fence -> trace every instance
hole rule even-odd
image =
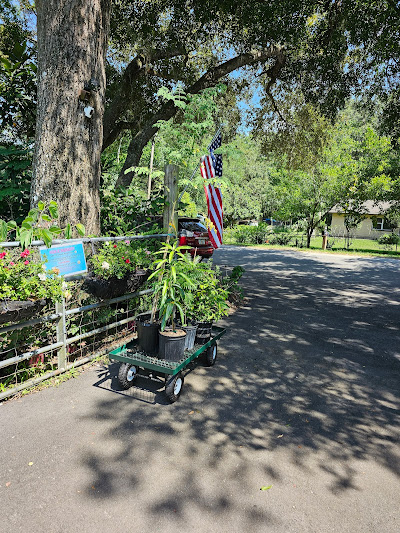
[[[46,315],[33,319],[0,328],[0,401],[47,379],[68,371],[110,351],[114,344],[129,341],[134,332],[134,319],[140,307],[140,301],[147,295],[152,293],[151,289],[139,291],[119,297],[85,305],[80,305],[85,296],[79,293],[79,281],[76,281],[77,292],[74,299],[68,302],[64,299],[48,310]],[[156,235],[85,238],[80,240],[92,247],[92,253],[96,243],[111,241],[163,238],[165,234]],[[0,243],[0,247],[19,247],[19,242]],[[31,244],[37,246],[43,245],[43,241],[36,241]],[[54,244],[69,242],[64,240],[54,240]]]

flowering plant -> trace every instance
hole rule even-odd
[[[21,253],[2,251],[0,253],[0,300],[12,300],[17,301],[36,300],[44,298],[60,302],[63,291],[63,281],[59,275],[59,270],[55,268],[50,271],[46,270],[44,262],[32,260],[32,254],[30,250],[26,249]]]
[[[95,275],[104,279],[109,279],[113,277],[120,279],[124,278],[128,274],[138,269],[147,269],[152,263],[152,252],[146,249],[140,241],[131,243],[128,239],[122,242],[112,242],[108,241],[104,243],[97,253],[89,260],[92,270]]]

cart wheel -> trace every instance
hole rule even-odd
[[[122,363],[120,366],[118,376],[118,380],[122,388],[126,390],[130,388],[133,384],[137,376],[137,371],[138,371],[137,367],[128,363]]]
[[[170,403],[173,403],[177,401],[181,393],[183,386],[184,382],[184,378],[181,372],[172,377],[166,382],[165,389],[165,393]]]
[[[205,356],[205,365],[208,366],[212,366],[215,364],[217,357],[217,344],[215,344],[207,348]]]

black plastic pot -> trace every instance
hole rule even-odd
[[[0,302],[0,325],[9,322],[19,322],[25,319],[29,319],[36,315],[50,302],[46,299],[39,299],[41,300],[29,301],[4,301]]]
[[[182,330],[177,330],[172,337],[170,331],[159,332],[159,350],[158,355],[160,359],[164,359],[170,361],[179,361],[185,358],[184,354],[186,333],[186,332]]]
[[[159,336],[158,338],[159,324],[156,322],[150,323],[150,314],[142,314],[137,317],[136,322],[137,331],[138,339],[138,345],[140,349],[144,352],[149,355],[157,355],[159,346]]]
[[[208,321],[210,322],[199,322],[197,328],[196,336],[195,341],[196,344],[204,344],[210,340],[211,336],[212,321]]]
[[[189,350],[193,349],[195,341],[197,328],[197,325],[193,325],[189,326],[183,326],[180,328],[186,332],[185,343],[185,350]]]

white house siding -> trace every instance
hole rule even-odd
[[[363,238],[378,239],[382,234],[391,232],[388,230],[378,230],[373,228],[372,221],[372,217],[367,215],[362,221],[357,228],[351,231],[351,234],[358,238]],[[333,213],[332,216],[331,230],[331,234],[338,236],[344,236],[347,232],[344,223],[345,216],[343,214]]]

